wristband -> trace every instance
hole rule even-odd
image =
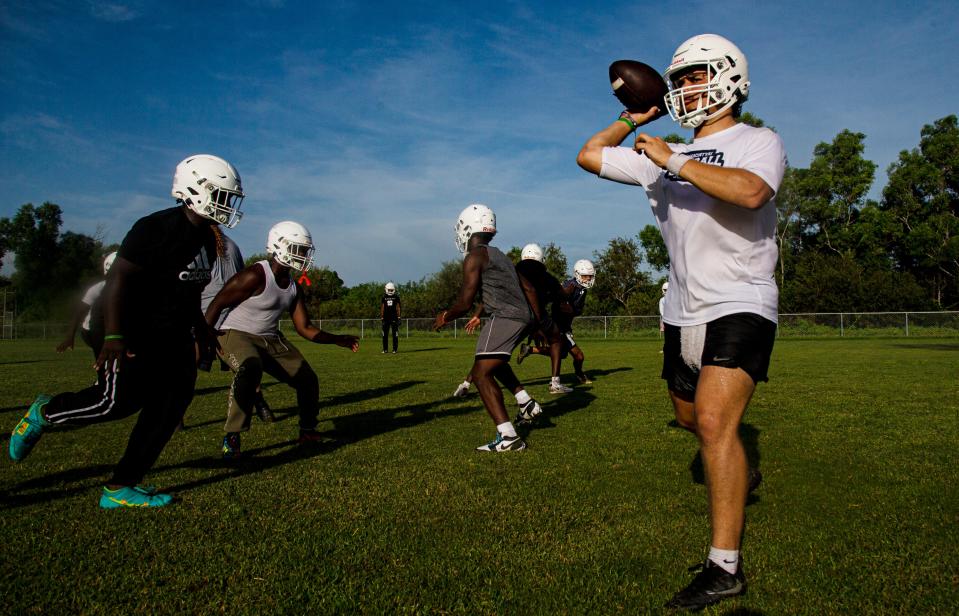
[[[639,126],[632,118],[628,111],[624,110],[620,115],[617,121],[625,122],[630,128],[631,132],[636,130]]]
[[[678,152],[672,154],[667,161],[666,166],[667,171],[675,176],[680,176],[680,170],[684,164],[692,159],[688,156]]]
[[[104,336],[104,340],[106,341],[117,340],[123,340],[125,336],[118,334],[110,334],[112,335],[108,335]]]

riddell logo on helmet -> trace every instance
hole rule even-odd
[[[495,228],[483,226],[483,232],[494,232],[495,230]]]

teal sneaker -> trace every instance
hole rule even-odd
[[[115,489],[103,487],[99,505],[103,509],[109,509],[129,507],[161,507],[172,503],[172,496],[168,494],[158,494],[149,487],[135,486],[137,487],[122,487]]]
[[[42,435],[43,428],[51,425],[42,415],[41,408],[51,400],[51,395],[40,394],[31,405],[25,415],[16,426],[11,434],[9,445],[9,455],[12,460],[19,462],[26,458]]]
[[[237,459],[241,457],[241,442],[240,433],[236,432],[230,432],[225,435],[223,440],[221,449],[223,459],[228,460]]]

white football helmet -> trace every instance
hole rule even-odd
[[[186,158],[177,165],[173,181],[172,196],[181,201],[199,215],[231,228],[238,223],[242,215],[240,208],[244,195],[239,174],[230,163],[218,157],[204,154],[198,154]]]
[[[455,229],[455,243],[459,251],[464,254],[466,253],[469,239],[475,233],[490,233],[496,235],[496,218],[494,212],[487,206],[480,204],[471,204],[460,213]]]
[[[103,271],[104,275],[107,275],[115,260],[117,255],[117,251],[114,251],[105,256],[103,263]]]
[[[695,128],[718,115],[738,102],[744,102],[749,95],[748,64],[745,56],[737,46],[723,37],[713,34],[702,34],[688,39],[678,47],[664,76],[670,88],[665,97],[665,104],[672,118],[685,128]],[[677,75],[691,68],[701,68],[707,71],[707,83],[679,87],[675,79]],[[687,109],[685,100],[695,96],[695,107]],[[704,93],[707,98],[704,104],[701,97]]]
[[[267,243],[267,252],[282,264],[301,271],[309,269],[313,262],[314,248],[310,232],[301,224],[291,221],[284,221],[274,225],[269,231]]]
[[[521,254],[521,260],[525,260],[530,259],[542,263],[544,258],[544,253],[542,248],[537,243],[530,243],[523,247]]]
[[[667,281],[663,283],[661,288],[663,296],[664,295],[666,295],[669,285],[668,281]]]
[[[581,259],[576,262],[573,269],[575,280],[582,286],[587,289],[592,288],[595,283],[595,268],[592,262],[586,259]],[[589,280],[584,277],[589,275]]]
[[[392,282],[387,282],[384,288],[386,295],[391,296],[395,294],[396,292],[396,287],[394,283]]]

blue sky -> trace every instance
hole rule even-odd
[[[246,254],[260,251],[271,224],[288,218],[310,227],[317,245],[317,262],[337,270],[349,286],[369,280],[415,280],[437,270],[442,261],[457,258],[451,229],[460,210],[471,202],[487,203],[498,215],[500,247],[556,241],[572,262],[604,248],[611,237],[632,236],[653,220],[642,190],[601,181],[577,168],[574,157],[585,139],[614,119],[621,109],[608,88],[607,67],[614,59],[634,58],[664,69],[679,42],[701,32],[718,32],[736,42],[749,58],[752,89],[746,108],[780,131],[793,165],[807,166],[814,146],[846,128],[867,134],[866,156],[879,165],[873,197],[885,182],[885,170],[901,150],[917,146],[921,126],[959,110],[959,82],[952,59],[959,57],[959,2],[712,2],[386,3],[262,1],[212,2],[7,0],[0,7],[0,216],[11,216],[22,203],[54,201],[64,209],[64,228],[119,241],[136,218],[173,204],[169,188],[175,163],[191,153],[214,153],[233,162],[242,175],[247,195],[244,220],[231,233]],[[682,131],[666,117],[647,127],[655,135]]]

